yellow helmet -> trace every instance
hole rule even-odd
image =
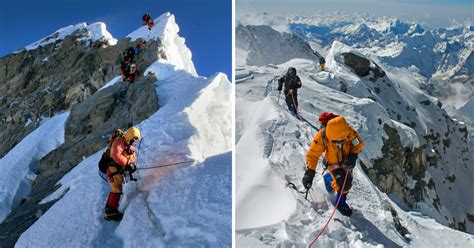
[[[124,136],[125,141],[129,144],[132,139],[135,139],[137,141],[141,139],[140,129],[139,131],[139,129],[135,127],[130,127],[126,132]]]

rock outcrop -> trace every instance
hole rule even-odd
[[[99,42],[93,42],[76,39],[76,32],[64,39],[32,50],[23,50],[0,59],[0,89],[3,93],[0,102],[0,155],[6,154],[10,149],[38,126],[42,117],[50,117],[61,111],[70,111],[65,131],[65,143],[41,159],[34,168],[37,176],[32,185],[30,194],[22,200],[19,206],[15,206],[10,214],[0,225],[0,243],[2,247],[13,247],[19,236],[56,202],[38,203],[57,189],[57,182],[84,158],[89,156],[106,147],[109,134],[116,128],[125,129],[142,121],[158,110],[158,99],[155,89],[156,78],[153,76],[139,77],[135,83],[119,82],[99,91],[107,82],[120,74],[120,60],[122,52],[130,46],[136,45],[128,39],[122,40],[112,47]],[[142,73],[151,63],[164,56],[161,43],[158,39],[146,43],[135,62]]]
[[[0,98],[0,157],[2,157],[28,134],[38,126],[41,119],[45,117],[50,117],[59,111],[68,111],[76,104],[84,101],[98,90],[107,82],[116,76],[120,75],[120,57],[125,48],[136,45],[127,39],[119,41],[115,46],[106,46],[98,41],[94,43],[77,39],[79,32],[75,32],[63,40],[43,46],[33,50],[23,50],[17,53],[8,55],[0,59],[0,90],[3,94]],[[142,71],[159,56],[160,41],[151,41],[146,44],[136,63]]]

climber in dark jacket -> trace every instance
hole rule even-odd
[[[278,80],[278,91],[281,92],[282,88],[285,95],[285,100],[288,107],[289,111],[295,114],[297,114],[298,108],[298,100],[297,89],[302,87],[302,84],[300,79],[296,74],[296,69],[292,67],[290,67],[285,75]]]
[[[153,28],[154,24],[154,22],[150,15],[147,13],[145,13],[142,18],[143,22],[143,26],[144,25],[148,26],[148,29],[151,30]]]

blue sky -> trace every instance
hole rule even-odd
[[[310,15],[317,11],[328,11],[332,12],[337,11],[352,12],[356,11],[361,12],[368,13],[374,16],[379,16],[396,17],[406,21],[416,21],[429,28],[442,27],[450,26],[453,20],[462,23],[467,20],[474,21],[474,0],[290,0],[237,0],[236,5],[236,10],[237,16],[243,12],[249,11],[264,12],[279,14],[297,14]]]
[[[224,72],[231,78],[232,62],[232,19],[231,0],[20,0],[0,0],[0,57],[8,54],[40,39],[52,33],[61,27],[80,22],[105,22],[110,33],[116,38],[122,38],[142,25],[142,15],[146,12],[155,18],[167,11],[173,13],[180,28],[180,35],[186,39],[186,44],[192,51],[194,63],[199,75],[211,76],[216,72]]]

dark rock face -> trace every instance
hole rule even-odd
[[[396,129],[390,127],[385,123],[383,127],[389,138],[384,140],[384,144],[382,148],[383,157],[373,161],[373,167],[369,168],[362,164],[362,168],[376,186],[383,192],[392,194],[412,208],[416,207],[416,202],[422,200],[424,187],[422,184],[427,165],[427,162],[423,150],[419,148],[412,150],[404,148]],[[408,183],[407,176],[411,176],[415,180],[419,182],[413,188],[409,188]]]
[[[364,77],[368,75],[369,75],[370,67],[370,60],[350,52],[346,53],[342,53],[342,55],[344,59],[344,63],[352,69],[353,69],[356,74],[360,77]]]
[[[156,80],[153,76],[139,77],[135,83],[121,82],[97,92],[104,84],[120,74],[120,55],[128,46],[135,46],[128,39],[120,41],[115,46],[103,47],[102,45],[83,41],[78,42],[73,34],[62,41],[29,51],[23,51],[0,59],[0,89],[2,93],[0,100],[0,155],[4,155],[28,134],[39,126],[40,117],[49,117],[60,111],[71,111],[65,129],[65,143],[41,159],[37,164],[37,178],[33,181],[30,194],[18,206],[14,206],[11,213],[0,225],[0,243],[2,247],[13,247],[19,236],[53,205],[55,201],[44,204],[37,204],[59,187],[55,184],[84,158],[106,147],[109,134],[116,128],[125,129],[142,121],[158,110],[158,100],[154,84]],[[142,72],[159,57],[163,57],[160,41],[149,41],[136,59],[137,68]],[[29,118],[32,123],[24,127]]]
[[[0,157],[2,157],[28,134],[38,127],[41,117],[50,117],[59,111],[68,111],[76,104],[84,101],[110,80],[121,73],[119,59],[123,50],[130,46],[135,46],[128,39],[120,41],[114,46],[103,47],[88,41],[78,41],[75,36],[79,33],[74,33],[61,41],[28,51],[24,50],[15,54],[11,54],[0,59],[0,91],[2,95],[0,99]],[[139,69],[143,69],[157,59],[159,41],[148,42],[137,62]],[[25,127],[29,119],[32,123]]]

